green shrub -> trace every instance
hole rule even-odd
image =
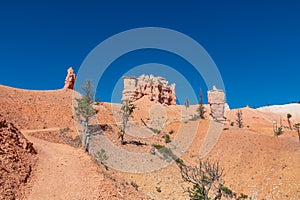
[[[185,165],[183,160],[181,158],[177,158],[175,161],[178,166],[184,166]]]
[[[194,186],[193,184],[193,187],[188,189],[190,199],[193,200],[205,200],[205,199],[202,194],[203,193],[202,188],[199,184],[195,184]]]
[[[161,192],[162,192],[160,187],[156,187],[156,191],[160,193]]]
[[[274,130],[274,135],[277,136],[282,135],[284,131],[283,132],[283,127],[281,126],[279,127],[278,128]]]
[[[223,186],[222,189],[223,193],[224,191],[224,196],[228,197],[233,198],[235,194],[234,193],[232,190],[227,187]]]
[[[169,160],[170,160],[170,159],[175,161],[179,166],[182,165],[183,167],[184,163],[183,160],[176,156],[172,151],[172,150],[162,145],[158,144],[153,144],[154,148],[155,147],[162,155],[163,153],[164,159]]]
[[[158,150],[163,149],[161,148],[165,148],[165,146],[163,145],[157,144],[153,144],[154,147]]]
[[[239,197],[236,199],[247,199],[248,197],[248,195],[241,193]]]
[[[95,158],[100,161],[101,164],[105,164],[104,163],[108,158],[106,154],[104,149],[100,149],[102,150],[96,152],[94,155]]]
[[[154,133],[157,134],[161,133],[161,130],[150,127],[149,129]]]
[[[170,135],[165,133],[162,137],[165,141],[165,143],[170,143],[171,142]]]

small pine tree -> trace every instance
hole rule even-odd
[[[300,142],[300,123],[298,123],[294,125],[295,128],[298,134],[299,140]]]
[[[86,80],[84,84],[85,85],[80,86],[83,91],[83,94],[81,98],[76,98],[77,105],[75,108],[75,112],[77,119],[83,127],[84,131],[82,139],[82,147],[87,151],[88,151],[88,147],[89,133],[88,128],[91,117],[93,117],[97,112],[97,110],[93,108],[93,104],[94,100],[93,99],[95,93],[93,92],[93,88],[94,86],[92,85],[90,80]]]
[[[292,116],[289,112],[287,115],[288,124],[291,131],[292,129],[291,123],[290,119]]]
[[[181,176],[184,182],[192,184],[192,187],[184,188],[186,193],[187,191],[191,200],[215,200],[226,199],[235,199],[237,200],[248,199],[248,196],[242,193],[239,195],[224,185],[223,177],[224,177],[223,169],[220,165],[219,161],[211,162],[210,160],[200,161],[199,166],[192,166],[186,165],[181,159],[181,163],[177,163],[180,170]]]
[[[188,98],[186,98],[185,105],[186,109],[188,109],[190,105]]]
[[[94,155],[95,158],[99,161],[100,161],[101,164],[105,164],[105,162],[108,158],[104,149],[100,149],[102,150],[96,152]]]
[[[279,136],[279,135],[283,134],[284,130],[283,132],[283,127],[281,124],[278,128],[277,123],[277,121],[273,122],[273,131],[275,136]]]
[[[219,162],[211,162],[208,160],[204,161],[200,161],[199,166],[178,165],[180,169],[181,176],[184,181],[192,184],[193,188],[187,188],[186,192],[188,192],[191,200],[195,200],[199,199],[203,200],[216,199],[221,199],[223,194],[222,189],[224,182],[222,181],[223,175],[223,168],[220,167]]]
[[[200,93],[199,106],[197,110],[198,113],[200,118],[203,119],[205,118],[204,115],[206,112],[206,111],[204,107],[203,100],[203,95],[201,87],[200,89]]]
[[[236,114],[237,118],[236,121],[238,125],[239,128],[243,128],[243,124],[242,111],[240,110],[238,110]]]
[[[124,139],[125,131],[127,124],[129,120],[129,117],[133,114],[134,110],[135,108],[136,110],[136,106],[128,101],[127,101],[122,105],[121,109],[122,117],[122,124],[118,133],[118,137],[120,138],[121,142],[122,145],[126,144],[125,143]]]

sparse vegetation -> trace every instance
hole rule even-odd
[[[243,122],[242,111],[240,110],[238,110],[236,114],[236,118],[237,116],[236,121],[239,128],[243,128]]]
[[[184,165],[184,163],[182,159],[178,157],[173,153],[171,149],[168,148],[163,145],[157,144],[153,144],[153,145],[163,156],[165,160],[170,161],[174,160],[175,161],[177,165],[182,166],[180,165]]]
[[[86,80],[84,84],[84,85],[81,86],[82,91],[83,89],[83,94],[81,98],[76,98],[77,106],[75,107],[75,111],[77,119],[83,127],[84,130],[82,138],[82,147],[87,151],[88,151],[89,137],[89,132],[88,127],[91,117],[93,117],[97,112],[97,110],[93,108],[93,104],[94,102],[93,98],[95,93],[93,92],[93,88],[94,86],[92,85],[90,80]]]
[[[290,119],[292,116],[289,112],[287,115],[287,119],[290,131],[291,129],[292,131],[292,127]]]
[[[191,200],[204,200],[215,199],[213,200],[221,199],[222,195],[223,195],[222,190],[224,184],[222,179],[224,170],[220,166],[219,162],[211,162],[208,160],[204,161],[200,161],[198,166],[189,166],[185,165],[179,166],[181,175],[184,181],[192,184],[192,188],[185,189],[185,192],[188,192]]]
[[[190,105],[188,98],[186,98],[185,105],[186,109],[188,109]]]
[[[283,127],[281,124],[278,128],[277,123],[277,121],[274,121],[273,124],[273,131],[275,136],[277,136],[282,135],[284,131],[283,132]]]
[[[121,141],[122,146],[123,145],[125,144],[124,137],[126,132],[125,131],[127,124],[129,120],[129,118],[133,113],[136,108],[136,106],[128,101],[127,101],[122,105],[121,109],[122,117],[122,125],[121,125],[118,133],[118,137]]]
[[[222,187],[223,196],[230,199],[240,200],[244,199],[248,199],[248,195],[241,193],[240,195],[236,195],[238,194],[232,191],[232,190],[225,186]]]
[[[215,200],[222,199],[222,197],[233,199],[246,199],[249,197],[244,194],[240,194],[239,196],[229,188],[224,186],[224,183],[222,179],[224,175],[223,173],[224,169],[220,165],[218,161],[212,162],[208,160],[202,161],[200,159],[199,165],[197,166],[179,165],[181,175],[183,180],[193,185],[185,190],[185,192],[188,192],[191,200]]]
[[[156,144],[151,145],[156,148],[158,150],[163,149],[161,148],[165,148],[165,146],[164,145]]]
[[[298,123],[294,125],[295,128],[298,134],[299,142],[300,140],[300,123]]]
[[[161,187],[156,187],[156,191],[160,193],[161,191],[162,193]]]
[[[131,183],[131,187],[132,185],[138,192],[138,186],[139,188],[138,184],[133,181],[131,181],[130,185]]]
[[[68,127],[65,128],[61,129],[60,128],[60,133],[63,134],[68,132],[72,130]]]
[[[232,190],[225,186],[224,186],[221,188],[224,193],[224,197],[225,196],[229,198],[233,198],[234,196],[234,192]]]
[[[237,198],[237,200],[242,199],[247,199],[248,197],[248,195],[241,193]]]
[[[162,137],[165,141],[165,143],[170,143],[171,142],[170,135],[165,133],[164,134]]]
[[[283,132],[283,127],[282,126],[278,127],[274,132],[274,135],[277,136],[281,135],[282,133],[283,135],[284,130]]]
[[[150,127],[149,129],[154,133],[157,134],[161,133],[161,130]]]
[[[96,152],[94,155],[95,159],[98,159],[96,160],[100,161],[101,164],[105,165],[105,162],[108,158],[104,149],[100,149],[102,150]]]
[[[203,95],[201,87],[200,89],[200,93],[199,106],[197,110],[198,113],[200,118],[203,119],[205,118],[204,113],[205,115],[206,111],[204,107],[203,100]]]

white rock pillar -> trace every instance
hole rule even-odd
[[[211,113],[210,114],[214,120],[222,120],[226,119],[225,112],[225,94],[223,90],[218,90],[214,85],[211,91],[210,89],[208,92],[208,102],[210,106]]]

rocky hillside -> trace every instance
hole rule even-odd
[[[0,178],[0,199],[17,199],[23,196],[24,189],[23,188],[25,183],[27,183],[29,178],[32,173],[33,164],[36,152],[34,148],[32,143],[28,141],[18,129],[11,123],[5,120],[3,116],[0,115]]]
[[[183,183],[176,165],[171,165],[155,172],[143,174],[121,172],[113,169],[105,170],[106,177],[111,177],[111,181],[105,178],[107,183],[104,188],[103,181],[97,181],[105,175],[97,174],[91,162],[86,166],[89,157],[78,149],[74,149],[66,145],[57,144],[56,135],[60,130],[68,127],[76,134],[72,117],[71,104],[72,90],[40,91],[23,90],[0,86],[0,111],[5,117],[24,129],[28,129],[32,139],[38,150],[46,157],[39,161],[44,163],[41,167],[41,173],[46,174],[49,166],[48,160],[53,159],[54,166],[59,162],[59,167],[52,167],[53,183],[58,183],[56,174],[64,170],[68,170],[69,177],[60,180],[61,184],[65,184],[64,180],[74,181],[73,173],[69,172],[71,168],[77,173],[82,167],[90,170],[88,174],[93,174],[96,180],[90,179],[85,183],[93,185],[99,184],[99,190],[104,195],[100,198],[117,199],[132,199],[136,196],[148,195],[153,199],[172,199],[183,200],[188,198],[187,194],[183,192],[182,187]],[[300,199],[299,187],[300,161],[300,147],[296,131],[285,128],[283,134],[275,138],[273,130],[273,121],[279,122],[281,116],[283,125],[287,127],[286,110],[281,114],[247,107],[241,109],[243,120],[243,128],[238,128],[236,122],[237,109],[228,111],[226,115],[227,120],[215,145],[206,157],[212,160],[219,160],[225,171],[225,184],[238,193],[242,192],[255,199]],[[196,133],[191,144],[186,144],[188,148],[182,155],[183,161],[193,164],[197,163],[200,150],[207,135],[207,131],[218,128],[218,122],[211,122],[209,114],[209,107],[205,106],[207,111],[204,121],[193,117],[197,114],[198,105],[191,105],[188,109],[180,105],[168,105],[158,104],[153,101],[149,101],[148,97],[143,97],[135,101],[137,108],[129,122],[130,126],[125,137],[126,142],[134,141],[146,144],[138,146],[133,142],[126,145],[120,145],[117,133],[119,124],[121,120],[120,112],[121,104],[102,103],[95,105],[98,110],[97,118],[102,127],[108,127],[103,133],[112,143],[125,151],[143,153],[149,153],[153,143],[171,146],[177,142],[182,144],[196,129]],[[40,196],[44,182],[43,175],[35,185],[36,196]],[[172,143],[166,144],[163,137],[165,133],[169,133]],[[293,122],[297,122],[296,113],[291,113]],[[102,148],[95,145],[95,153]],[[139,192],[136,192],[132,185],[138,186]],[[55,192],[63,195],[67,190]],[[144,123],[153,130],[146,130]],[[131,195],[125,195],[125,190],[130,191]],[[107,151],[109,158],[115,158],[117,154],[110,156]],[[35,138],[44,138],[45,143]],[[76,176],[79,184],[83,180]],[[90,192],[90,186],[86,188],[86,193]],[[118,191],[113,185],[118,186]],[[74,191],[78,191],[75,186]],[[65,160],[69,162],[61,162]]]
[[[72,112],[71,105],[72,107],[72,96],[73,90],[63,89],[59,90],[43,91],[37,91],[18,89],[0,85],[0,112],[5,118],[13,123],[20,129],[44,129],[54,127],[60,127],[64,128],[73,125]]]

